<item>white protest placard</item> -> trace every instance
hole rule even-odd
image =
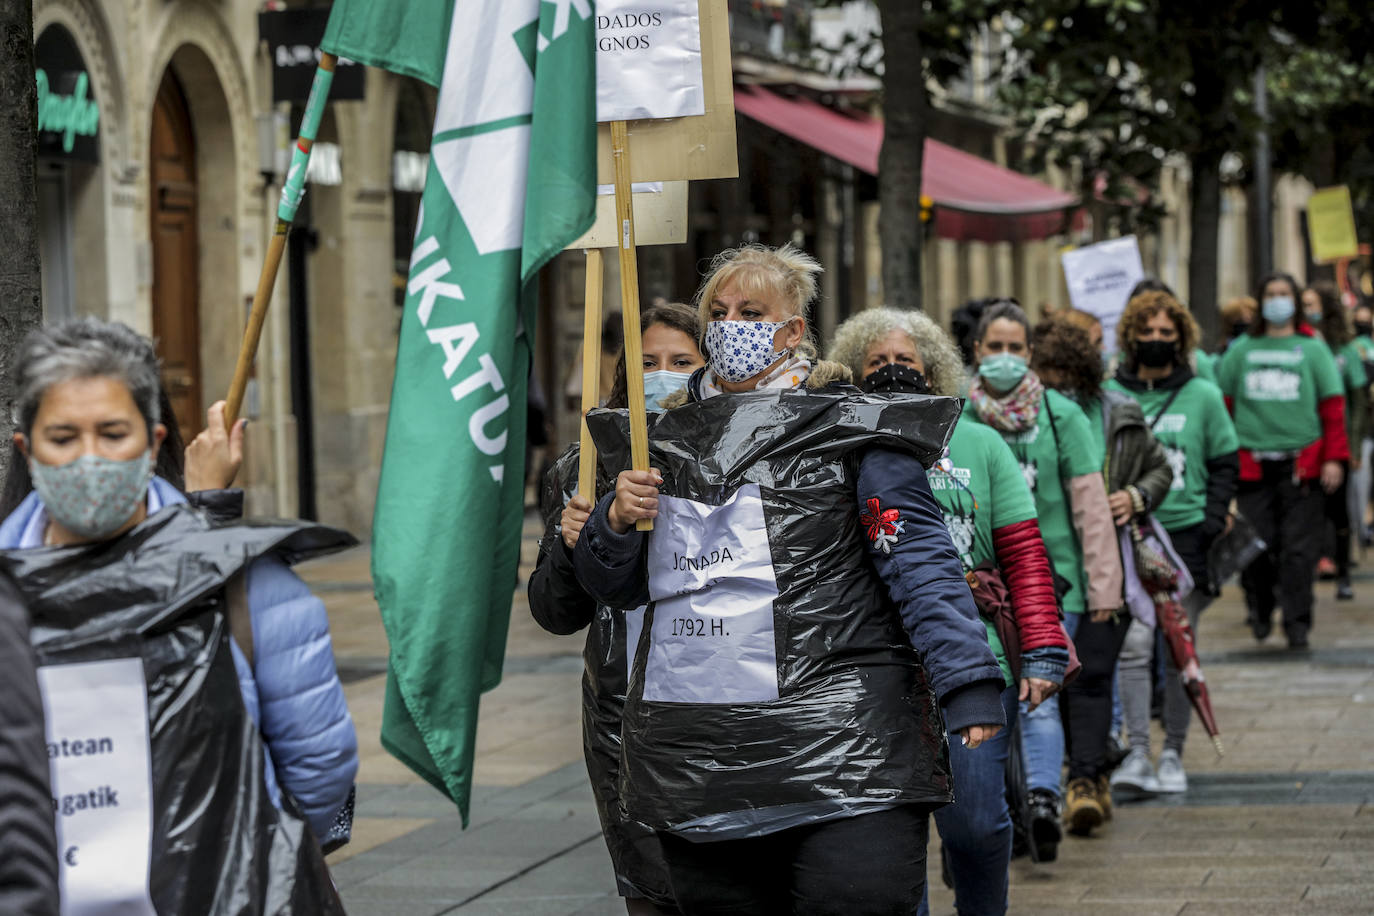
[[[38,680],[43,699],[59,860],[61,905],[64,916],[156,916],[149,890],[152,825],[151,756],[148,729],[145,676],[141,659],[128,658],[39,667]]]
[[[597,77],[597,121],[679,118],[706,114],[698,4],[698,0],[598,0],[596,5]]]
[[[1108,354],[1116,350],[1115,327],[1126,305],[1131,289],[1145,277],[1136,236],[1129,235],[1064,252],[1061,258],[1072,306],[1097,317],[1103,325],[1103,347]]]

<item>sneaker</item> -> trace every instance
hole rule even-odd
[[[1057,795],[1049,791],[1041,789],[1033,789],[1029,791],[1028,804],[1030,819],[1029,827],[1032,858],[1034,862],[1054,862],[1057,857],[1057,847],[1062,838],[1062,830],[1060,826],[1061,800]]]
[[[1162,753],[1159,760],[1156,779],[1158,790],[1163,793],[1182,793],[1187,791],[1188,784],[1186,774],[1177,751],[1170,749],[1165,749]]]
[[[1159,781],[1145,749],[1133,749],[1125,761],[1110,778],[1110,788],[1129,795],[1138,796],[1152,795],[1160,791]]]
[[[1353,600],[1355,596],[1348,576],[1339,578],[1336,591],[1336,598],[1340,601],[1346,601]]]
[[[1113,800],[1111,794],[1109,782],[1109,776],[1106,774],[1100,774],[1097,779],[1098,791],[1098,797],[1103,807],[1105,821],[1111,821],[1114,815],[1113,806]]]
[[[1079,777],[1070,781],[1066,795],[1064,819],[1070,832],[1080,836],[1088,836],[1094,828],[1099,827],[1105,820],[1104,810],[1098,795],[1097,783],[1095,779]]]

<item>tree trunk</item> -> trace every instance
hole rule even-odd
[[[0,4],[0,237],[4,242],[0,247],[0,482],[8,471],[14,397],[11,369],[16,351],[27,332],[41,323],[41,292],[40,261],[36,215],[36,144],[37,106],[33,48],[33,0],[13,0]]]
[[[884,138],[879,160],[879,232],[882,257],[883,292],[886,304],[899,308],[922,309],[922,250],[923,228],[919,218],[919,207],[928,100],[924,76],[923,55],[920,36],[921,4],[910,0],[879,0],[883,47],[883,86]]]
[[[1219,225],[1221,200],[1220,151],[1204,150],[1193,155],[1190,194],[1189,300],[1191,309],[1200,327],[1204,342],[1217,342],[1218,321]]]

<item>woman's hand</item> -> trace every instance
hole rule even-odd
[[[560,523],[562,539],[569,550],[574,549],[584,525],[589,518],[593,507],[591,503],[578,493],[573,496],[563,510]]]
[[[228,488],[232,484],[242,464],[244,431],[248,420],[239,418],[231,431],[226,431],[224,423],[225,400],[213,404],[207,411],[207,425],[185,449],[185,488],[187,492]]]
[[[1116,525],[1121,526],[1127,523],[1133,515],[1134,509],[1130,493],[1123,489],[1111,493],[1108,497],[1109,507]]]
[[[615,496],[608,513],[608,518],[612,528],[618,534],[625,534],[641,519],[652,519],[657,516],[658,488],[664,481],[658,469],[651,468],[646,471],[623,470],[617,477]]]
[[[998,725],[971,725],[960,730],[962,744],[970,749],[978,747],[983,742],[992,738],[1001,730],[1002,726]]]
[[[1344,470],[1341,464],[1335,461],[1327,461],[1322,465],[1320,478],[1321,486],[1329,495],[1339,489],[1344,479]]]
[[[1038,678],[1024,678],[1020,679],[1019,697],[1020,701],[1029,703],[1029,710],[1032,710],[1059,691],[1060,685],[1050,681]]]

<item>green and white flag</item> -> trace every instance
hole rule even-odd
[[[526,397],[534,327],[534,277],[539,268],[593,224],[595,184],[595,73],[592,0],[335,0],[322,49],[365,63],[422,79],[439,89],[429,168],[414,242],[373,532],[373,579],[391,647],[382,739],[387,750],[453,799],[467,822],[480,694],[500,681],[522,533]]]

